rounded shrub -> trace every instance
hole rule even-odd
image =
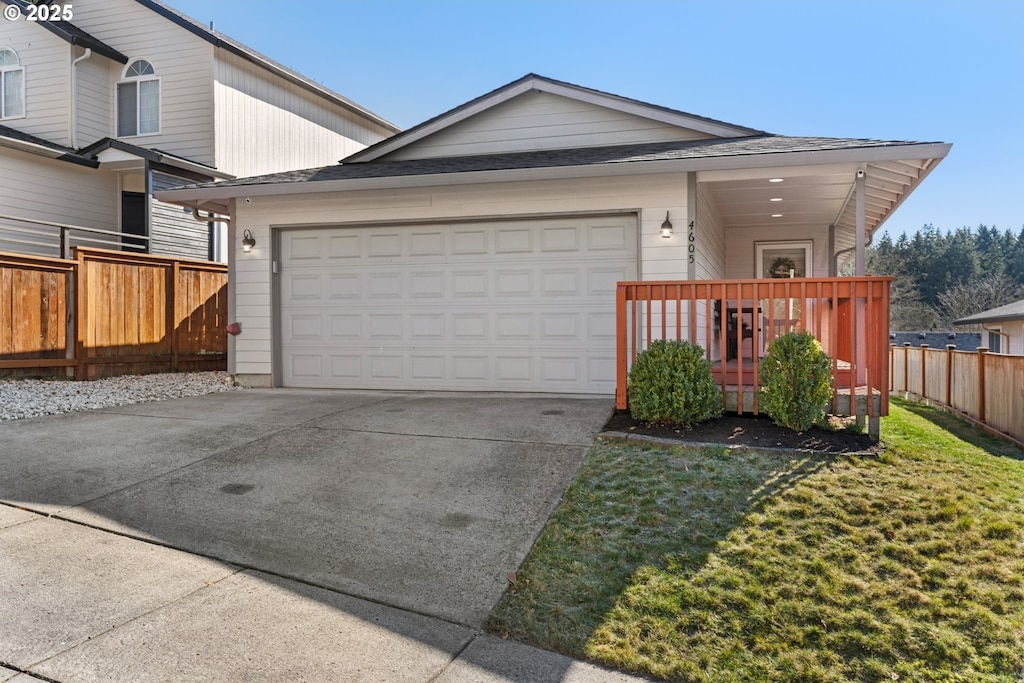
[[[711,374],[711,366],[700,346],[684,341],[670,341],[658,340],[651,343],[648,349],[638,354],[630,370],[627,389],[631,416],[636,420],[651,424],[666,425],[677,424],[689,426],[719,416],[722,411],[721,393]]]
[[[832,397],[832,360],[826,355],[817,339],[810,332],[792,332],[777,338],[771,345],[760,367],[759,376],[761,385],[760,408],[770,416],[776,424],[799,432],[805,431],[825,418],[826,408]]]

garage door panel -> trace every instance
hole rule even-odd
[[[282,232],[280,336],[281,382],[289,386],[401,389],[472,389],[606,393],[614,390],[615,352],[614,283],[636,277],[636,222],[634,217],[602,217],[358,229],[332,228],[305,229]]]

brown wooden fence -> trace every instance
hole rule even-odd
[[[987,353],[987,349],[982,348],[972,352],[956,350],[952,345],[942,350],[924,346],[917,348],[906,345],[902,347],[892,346],[890,352],[892,391],[923,399],[955,412],[988,430],[1008,438],[1024,448],[1024,356]]]
[[[0,252],[0,374],[41,375],[65,374],[78,379],[172,371],[226,369],[227,272],[224,264],[94,249],[75,248],[72,260],[36,257]]]

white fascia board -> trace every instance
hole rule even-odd
[[[557,83],[537,82],[533,89],[546,92],[648,119],[705,133],[717,137],[729,138],[750,136],[755,133],[750,129],[729,126],[694,117],[668,111],[612,96],[579,89]]]
[[[347,162],[364,162],[377,159],[529,91],[533,90],[552,94],[668,124],[705,133],[712,136],[726,138],[749,136],[758,132],[747,128],[726,125],[680,113],[676,113],[610,95],[536,78],[530,78],[502,90],[471,105],[440,118],[418,130],[413,130],[407,135],[400,135],[375,147],[371,152],[358,152],[347,158]]]
[[[878,159],[925,158],[932,152],[945,156],[949,145],[920,145],[787,153],[610,163],[580,166],[567,166],[417,175],[249,185],[232,185],[164,191],[156,194],[158,199],[174,202],[204,201],[249,196],[270,196],[380,189],[392,189],[539,180],[693,172],[739,169],[760,169],[870,162]]]

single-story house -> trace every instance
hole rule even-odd
[[[610,394],[616,387],[616,290],[618,281],[715,280],[770,277],[831,278],[849,258],[864,273],[863,251],[871,236],[948,153],[949,144],[778,135],[530,74],[328,166],[192,186],[156,193],[160,200],[231,216],[229,318],[242,328],[229,346],[229,371],[240,384],[256,386],[528,391]]]
[[[987,346],[990,353],[999,353],[1015,355],[1024,355],[1024,299],[956,320],[953,325],[981,325],[983,344]]]

